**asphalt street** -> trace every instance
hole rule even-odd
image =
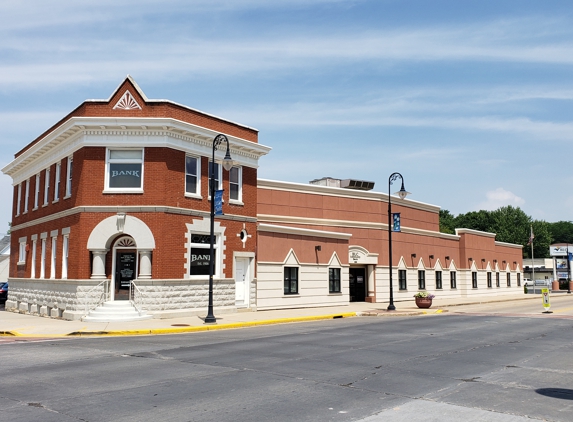
[[[502,316],[479,309],[480,314],[450,312],[439,315],[397,318],[354,318],[177,335],[12,341],[0,343],[3,366],[0,387],[0,421],[369,421],[511,421],[532,420],[573,421],[573,364],[569,354],[573,343],[573,322],[569,315],[538,317],[514,312]]]

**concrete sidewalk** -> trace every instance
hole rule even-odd
[[[226,329],[254,326],[362,316],[402,317],[409,316],[434,315],[448,312],[448,307],[520,300],[540,300],[537,295],[518,294],[499,297],[481,297],[446,299],[434,299],[432,309],[418,309],[414,301],[396,302],[397,311],[386,311],[387,303],[352,302],[345,306],[247,312],[240,312],[217,315],[216,311],[217,324],[205,324],[199,316],[168,319],[153,319],[141,321],[119,322],[89,322],[61,320],[0,311],[0,336],[42,337],[49,338],[67,336],[140,335],[180,333]]]

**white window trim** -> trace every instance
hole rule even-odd
[[[32,247],[31,268],[31,273],[30,277],[35,279],[36,275],[35,271],[36,267],[36,257],[37,239],[37,235],[32,235]]]
[[[47,168],[45,171],[44,191],[44,199],[43,206],[47,206],[48,205],[49,197],[49,190],[50,172],[50,168]]]
[[[197,161],[197,184],[196,193],[190,193],[186,191],[186,175],[187,177],[186,161],[185,164],[185,178],[184,182],[185,184],[184,188],[185,196],[186,197],[201,199],[203,198],[201,194],[201,158],[202,157],[190,154],[186,154],[185,160],[189,157],[195,158]]]
[[[56,266],[57,244],[57,236],[51,236],[51,242],[50,273],[50,279],[55,279],[56,277]]]
[[[37,210],[39,206],[40,185],[40,181],[41,181],[39,172],[38,174],[36,174],[35,192],[34,201],[34,206],[33,210]]]
[[[63,239],[62,263],[61,278],[63,279],[67,279],[68,271],[68,265],[69,243],[69,234],[64,234]]]
[[[190,275],[191,240],[192,234],[206,235],[210,234],[210,218],[206,218],[202,220],[197,219],[193,220],[193,224],[186,223],[186,228],[187,228],[185,249],[186,251],[185,269],[184,278],[186,279],[197,280],[208,278],[208,275]],[[226,227],[222,226],[219,221],[215,220],[214,225],[214,231],[215,239],[214,250],[219,252],[215,254],[215,271],[213,277],[216,278],[221,278],[225,268],[224,263],[226,246],[225,245],[225,233]],[[209,251],[209,244],[207,244],[206,250]]]
[[[233,168],[237,168],[238,170],[238,199],[232,199],[230,198],[231,192],[231,183],[230,170],[229,173],[229,202],[230,204],[239,205],[244,205],[242,198],[243,188],[242,190],[243,185],[242,176],[243,171],[243,167],[241,166],[233,166]]]
[[[19,238],[19,255],[17,265],[24,265],[26,261],[26,247],[27,237],[21,237],[23,238]]]
[[[71,196],[72,185],[73,167],[72,169],[73,163],[73,157],[68,157],[67,161],[66,180],[66,190],[65,194],[64,199],[70,198]]]
[[[21,204],[22,194],[22,183],[19,183],[17,189],[17,204],[15,217],[20,215]]]
[[[145,157],[145,148],[126,148],[118,147],[116,148],[106,148],[105,176],[103,193],[144,193],[144,179]],[[109,176],[110,164],[116,162],[110,158],[110,153],[114,150],[137,150],[142,152],[142,159],[123,159],[116,161],[119,162],[129,164],[131,163],[136,164],[141,163],[141,188],[109,188]]]
[[[46,233],[44,233],[40,236],[42,236],[41,241],[41,259],[40,274],[40,278],[43,279],[45,278],[45,274],[46,246]]]
[[[26,181],[25,195],[24,198],[24,214],[28,212],[29,195],[30,185],[30,180],[29,177]]]
[[[55,170],[55,175],[54,194],[53,203],[55,203],[59,201],[59,194],[61,178],[61,161],[60,163],[56,163]]]

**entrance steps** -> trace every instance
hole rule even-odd
[[[90,311],[88,315],[83,317],[81,321],[90,322],[106,322],[129,321],[137,321],[151,319],[153,315],[147,315],[145,311],[139,312],[136,309],[128,300],[120,300],[118,301],[109,301],[105,302],[100,306]]]

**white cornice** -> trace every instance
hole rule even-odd
[[[169,118],[122,118],[72,117],[29,148],[2,169],[4,173],[12,176],[14,185],[20,183],[50,165],[63,159],[84,146],[129,146],[168,147],[209,157],[212,152],[212,141],[218,132],[195,125]],[[233,159],[240,165],[257,168],[259,158],[269,152],[272,148],[230,135],[226,135],[229,140]],[[225,151],[218,151],[217,154],[221,159]]]
[[[257,184],[259,189],[279,190],[293,192],[311,194],[325,196],[334,196],[355,199],[388,202],[388,194],[379,192],[355,190],[335,187],[315,185],[300,183],[280,181],[264,179],[258,179]],[[392,204],[398,205],[415,209],[439,213],[440,207],[435,205],[420,202],[407,199],[401,199],[392,194]]]
[[[523,249],[523,245],[517,244],[508,243],[504,242],[496,241],[494,243],[496,246],[509,247],[517,249]]]
[[[268,232],[297,235],[319,237],[341,239],[349,239],[353,234],[336,232],[318,230],[276,225],[262,223],[258,225],[258,231],[264,232]]]
[[[471,229],[459,228],[454,230],[457,232],[455,233],[459,235],[464,234],[470,234],[485,237],[495,238],[496,234],[494,233],[480,231]]]

